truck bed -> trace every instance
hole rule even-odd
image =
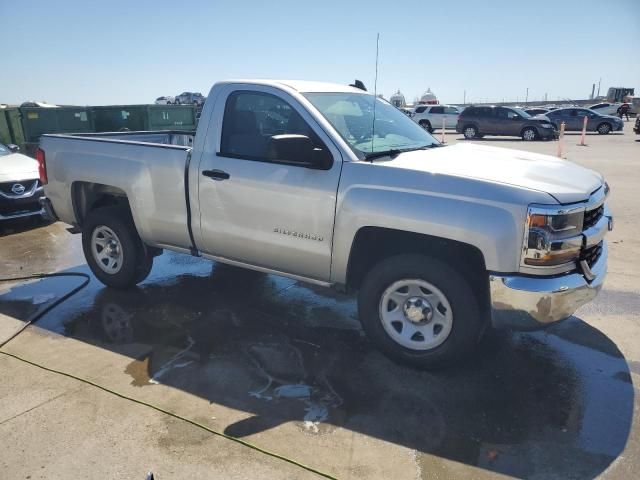
[[[130,204],[134,221],[140,236],[146,244],[159,247],[172,246],[189,250],[191,243],[188,226],[189,210],[187,195],[188,163],[194,136],[193,132],[155,131],[151,132],[114,132],[91,134],[57,135],[43,135],[39,146],[45,151],[48,177],[47,195],[56,207],[56,214],[64,222],[77,225],[82,222],[81,214],[74,206],[74,199],[85,189],[103,185],[120,191]]]
[[[64,135],[63,136],[110,140],[117,140],[121,141],[160,145],[169,145],[191,147],[195,136],[195,131],[168,131],[134,131],[114,132],[92,133],[84,133]]]

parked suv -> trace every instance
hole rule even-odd
[[[520,136],[523,140],[528,141],[539,139],[550,139],[557,138],[557,131],[555,127],[546,116],[540,116],[532,117],[523,110],[509,107],[493,106],[473,106],[465,109],[460,115],[456,127],[456,131],[463,134],[468,139],[481,138],[486,135]]]
[[[434,128],[442,128],[443,118],[445,122],[445,128],[450,128],[452,129],[456,127],[458,117],[461,111],[458,107],[446,105],[420,105],[415,108],[412,117],[413,120],[428,131],[433,132]]]
[[[623,122],[620,118],[609,115],[602,115],[589,109],[572,107],[574,108],[563,108],[550,112],[545,116],[555,124],[556,128],[559,128],[561,123],[565,122],[565,131],[581,131],[583,127],[584,117],[588,116],[587,127],[587,131],[596,131],[600,134],[608,134],[612,131],[623,131]]]

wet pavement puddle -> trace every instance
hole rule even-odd
[[[198,259],[167,253],[157,258],[151,277],[135,290],[123,291],[109,290],[93,279],[88,288],[44,317],[37,328],[82,341],[99,348],[121,352],[123,345],[136,345],[125,373],[136,387],[153,389],[156,382],[250,414],[249,418],[227,425],[225,432],[240,437],[271,429],[293,421],[302,438],[329,435],[339,428],[415,449],[424,472],[429,471],[427,456],[436,456],[519,477],[538,476],[592,477],[598,475],[623,451],[631,428],[635,392],[628,363],[609,338],[576,317],[543,332],[493,334],[484,342],[475,360],[444,372],[423,372],[396,365],[371,348],[358,325],[353,298],[298,283],[293,280],[222,266]],[[72,279],[55,279],[14,286],[0,292],[0,313],[24,320],[76,284]]]

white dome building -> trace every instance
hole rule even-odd
[[[428,88],[426,92],[421,96],[419,103],[424,104],[438,104],[439,102],[435,94]]]
[[[398,108],[407,106],[406,105],[406,103],[404,95],[398,90],[397,92],[393,94],[390,98],[390,103],[393,105]]]

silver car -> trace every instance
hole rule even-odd
[[[42,215],[44,212],[38,200],[43,196],[43,188],[40,182],[38,164],[33,158],[18,153],[19,149],[16,145],[5,145],[0,143],[0,221],[17,218],[36,215]]]
[[[597,132],[600,134],[608,134],[613,131],[622,131],[624,125],[621,119],[617,117],[609,115],[602,115],[595,111],[588,109],[576,107],[562,108],[548,112],[545,116],[560,129],[561,123],[565,122],[565,131],[581,131],[583,127],[584,118],[587,117],[587,131]]]

